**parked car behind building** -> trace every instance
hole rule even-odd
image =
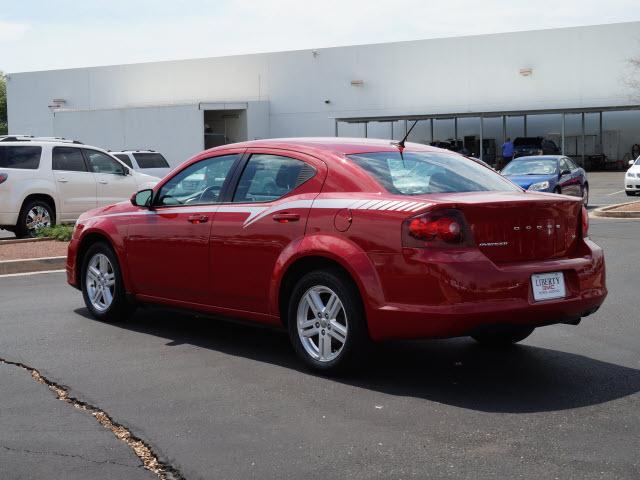
[[[514,158],[533,155],[556,155],[561,153],[561,151],[554,141],[540,137],[518,137],[513,140],[514,148]]]
[[[57,138],[20,136],[1,136],[0,141],[0,227],[14,232],[17,237],[34,236],[39,228],[63,222],[74,222],[84,211],[129,199],[131,195],[141,188],[153,187],[159,178],[133,171],[120,161],[101,149],[70,140]]]

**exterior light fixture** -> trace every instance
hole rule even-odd
[[[529,67],[525,68],[521,68],[519,71],[519,75],[527,77],[528,76],[531,76],[533,72],[533,69]]]
[[[63,107],[66,103],[66,100],[64,99],[56,98],[58,99],[54,99],[50,102],[53,102],[47,106],[51,109],[55,109]]]
[[[351,80],[351,82],[350,82],[352,86],[356,86],[359,87],[364,85],[364,80]]]

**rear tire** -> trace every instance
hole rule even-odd
[[[90,246],[82,260],[81,282],[82,292],[86,307],[96,319],[107,322],[118,322],[126,319],[135,311],[135,307],[127,300],[117,256],[110,246],[101,241]]]
[[[501,347],[511,345],[519,342],[525,339],[534,331],[535,327],[522,326],[516,325],[500,325],[484,332],[472,335],[472,338],[482,345],[494,347]]]
[[[585,183],[582,190],[582,194],[583,204],[585,208],[588,207],[589,195],[589,188],[588,184]]]
[[[358,289],[346,275],[338,270],[317,270],[304,275],[294,287],[289,303],[288,314],[288,327],[290,339],[294,349],[305,365],[316,371],[329,374],[337,373],[360,365],[370,349],[371,343],[369,336],[363,307]]]
[[[37,231],[41,228],[55,225],[55,218],[52,207],[48,203],[41,200],[27,200],[23,205],[18,217],[18,221],[15,227],[15,234],[17,238],[33,238],[37,236]]]

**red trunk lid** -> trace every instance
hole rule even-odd
[[[488,258],[497,263],[553,259],[567,256],[576,245],[579,235],[582,204],[580,200],[552,194],[526,193],[515,192],[497,193],[481,192],[483,193],[465,193],[440,195],[430,198],[462,211],[471,229],[476,245]]]

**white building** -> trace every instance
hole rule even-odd
[[[588,164],[606,157],[608,166],[629,157],[633,144],[640,144],[640,102],[624,84],[629,72],[628,59],[640,53],[640,22],[618,24],[297,51],[113,66],[10,74],[7,81],[9,133],[67,137],[112,150],[150,148],[163,152],[173,165],[209,146],[255,138],[301,136],[364,136],[390,138],[404,135],[407,120],[421,119],[409,139],[426,143],[450,140],[491,162],[504,137],[543,136],[553,139],[565,152]]]

